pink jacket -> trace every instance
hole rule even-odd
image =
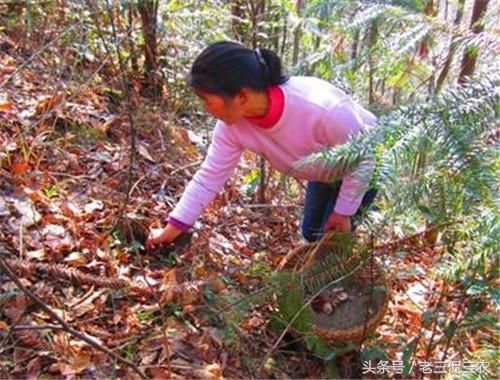
[[[186,188],[180,200],[170,215],[171,220],[178,221],[187,226],[193,225],[197,219],[230,177],[238,163],[242,152],[246,149],[266,158],[272,167],[282,173],[310,181],[329,182],[321,165],[306,165],[296,166],[297,162],[313,153],[347,142],[350,137],[375,124],[376,120],[374,115],[360,106],[343,92],[327,82],[314,77],[291,77],[286,83],[280,86],[284,94],[284,109],[278,122],[271,128],[261,128],[245,120],[233,125],[227,125],[221,121],[217,122],[205,160]],[[361,178],[350,171],[344,177],[334,211],[343,215],[353,215],[358,209],[369,182],[369,178]]]

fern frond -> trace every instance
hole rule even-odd
[[[362,158],[372,157],[375,163],[372,180],[372,184],[388,199],[395,210],[402,210],[403,206],[414,210],[417,204],[432,204],[440,218],[449,217],[451,210],[457,210],[457,204],[471,205],[482,197],[490,197],[495,186],[493,159],[481,161],[478,147],[488,134],[497,128],[500,80],[495,74],[467,85],[450,89],[434,100],[401,108],[379,119],[376,127],[370,129],[343,145],[311,156],[303,161],[310,165],[317,165],[336,178],[355,168]],[[472,184],[476,189],[476,193],[470,191]],[[447,202],[440,202],[441,197],[445,197]],[[485,153],[491,154],[491,150],[484,149]],[[453,167],[460,171],[449,171]],[[419,165],[418,172],[414,169]]]
[[[355,15],[355,18],[350,22],[346,22],[344,27],[347,29],[357,29],[368,24],[374,19],[382,15],[387,13],[387,12],[390,7],[386,5],[380,4],[375,4],[367,7],[363,10]]]
[[[396,53],[396,58],[404,56],[408,53],[415,49],[418,43],[424,39],[428,35],[431,30],[431,25],[426,22],[422,19],[416,25],[412,26],[404,33],[402,35],[398,33],[393,33],[395,34],[391,40],[387,43],[389,49]]]
[[[306,297],[303,288],[295,275],[290,273],[283,273],[276,277],[279,281],[276,286],[278,303],[278,312],[275,316],[281,328],[285,328],[290,321],[295,318],[292,327],[297,331],[304,333],[311,331],[312,327],[312,315],[310,309],[306,308],[297,316],[298,313],[305,301]]]
[[[334,252],[324,260],[314,265],[302,275],[302,281],[306,294],[313,294],[315,293],[330,283],[355,272],[355,269],[364,261],[360,256],[356,255],[346,259],[339,258]]]

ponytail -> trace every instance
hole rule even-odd
[[[226,41],[216,43],[209,46],[197,57],[193,64],[189,77],[189,83],[193,88],[210,93],[231,97],[235,95],[244,87],[259,91],[263,91],[272,86],[285,83],[289,78],[282,73],[282,67],[280,59],[275,53],[267,49],[249,49],[240,44]]]
[[[285,83],[288,79],[288,76],[282,74],[282,64],[280,58],[272,51],[268,49],[260,49],[261,54],[267,66],[267,70],[268,74],[267,81],[268,85],[271,86]]]

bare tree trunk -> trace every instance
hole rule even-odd
[[[138,73],[139,69],[137,57],[135,49],[135,45],[134,42],[132,33],[129,37],[129,45],[131,57],[131,64],[132,70],[134,73]],[[134,26],[134,4],[132,1],[129,5],[128,13],[129,31],[133,30]]]
[[[26,37],[29,39],[31,37],[32,31],[32,16],[33,16],[31,0],[26,0],[26,8],[25,19]]]
[[[251,35],[251,39],[252,47],[255,49],[259,43],[258,39],[258,35],[260,31],[259,28],[259,23],[262,17],[265,13],[265,4],[266,6],[265,0],[249,0],[250,10],[250,15],[252,31]]]
[[[282,57],[284,54],[287,42],[288,24],[288,18],[287,13],[285,10],[284,15],[283,36],[281,46],[281,51],[280,49],[281,55]]]
[[[378,36],[378,20],[374,18],[371,22],[368,33],[368,44],[369,54],[368,58],[369,72],[369,81],[368,85],[369,97],[369,104],[373,104],[375,101],[374,84],[375,64],[373,51],[377,42]]]
[[[353,64],[354,66],[354,61],[356,60],[358,53],[358,49],[360,36],[360,32],[359,28],[355,30],[353,37],[353,41],[351,47],[351,57],[350,57]]]
[[[427,57],[429,52],[429,36],[426,35],[419,43],[418,50],[418,56],[423,59]],[[436,14],[436,8],[434,2],[434,0],[428,0],[424,9],[424,14],[428,17],[434,17]]]
[[[300,47],[301,28],[300,24],[295,28],[294,33],[294,37],[292,55],[292,65],[294,66],[298,63],[298,59]],[[298,17],[300,17],[304,4],[305,0],[297,0],[296,3],[296,12]]]
[[[475,48],[468,48],[464,53],[461,65],[461,70],[458,79],[458,83],[462,84],[466,82],[468,78],[472,76],[474,72],[479,51]],[[473,8],[471,23],[471,29],[474,34],[480,34],[484,29],[484,17],[486,13],[489,0],[475,0]]]
[[[145,95],[155,97],[160,95],[161,91],[161,87],[157,73],[158,68],[157,59],[157,49],[158,45],[157,36],[157,19],[159,0],[139,0],[138,7],[142,22],[142,27],[144,42],[144,58],[145,56],[144,69],[145,78],[143,88]]]
[[[357,60],[358,55],[362,48],[361,43],[362,42],[361,35],[361,29],[357,27],[354,31],[353,37],[351,45],[351,52],[350,56],[351,64],[351,69],[353,72],[358,69],[357,68],[359,64]],[[352,15],[352,19],[356,19],[355,18],[360,9],[362,9],[361,7],[357,7],[359,8],[355,9]]]
[[[430,37],[427,33],[424,38],[420,41],[417,52],[417,56],[422,60],[429,59],[430,45]],[[439,2],[438,0],[435,4],[434,0],[428,0],[424,9],[424,14],[429,18],[434,18],[438,14]],[[435,90],[434,88],[436,71],[432,69],[432,73],[428,81],[428,99],[434,94]],[[434,67],[435,67],[435,57],[431,56],[431,60]]]
[[[272,5],[272,1],[269,1],[268,8],[268,12],[271,12],[273,8],[274,9],[272,21],[274,26],[273,25],[272,34],[272,46],[273,50],[277,53],[279,52],[280,44],[280,23],[282,11],[278,11],[278,7]]]
[[[249,7],[252,32],[251,37],[251,43],[253,50],[258,46],[258,42],[259,24],[260,19],[265,12],[265,0],[250,0],[249,3]],[[266,164],[265,159],[261,156],[259,163],[260,178],[259,185],[258,198],[257,203],[265,203],[266,201],[265,193],[267,185],[266,176]]]
[[[232,0],[230,8],[232,16],[231,25],[232,34],[234,35],[235,39],[239,41],[243,41],[245,36],[245,30],[244,25],[241,21],[244,17],[244,0]]]
[[[436,94],[440,92],[450,69],[457,46],[457,38],[453,37],[448,54],[440,74],[437,80],[435,91]],[[454,22],[454,27],[458,28],[460,24],[463,17],[464,10],[465,0],[459,0],[457,6],[457,11]]]

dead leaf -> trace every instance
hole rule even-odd
[[[395,305],[394,310],[393,308],[394,311],[404,315],[407,319],[408,321],[416,326],[420,326],[421,324],[422,312],[418,310],[416,310],[410,307],[402,305]]]
[[[4,75],[5,74],[10,74],[14,72],[15,71],[15,67],[13,66],[8,66],[0,65],[0,74]]]
[[[154,163],[156,162],[154,158],[152,157],[147,148],[144,144],[138,144],[138,152],[141,156],[149,161]]]
[[[46,254],[46,252],[44,248],[41,248],[41,249],[29,251],[25,253],[26,258],[28,259],[32,259],[40,261],[43,261],[47,259]]]
[[[210,286],[214,293],[218,294],[223,292],[226,291],[226,285],[223,280],[219,277],[217,277],[210,280],[209,281]]]
[[[5,316],[13,322],[18,322],[24,313],[27,307],[29,306],[27,298],[23,296],[16,296],[13,302],[9,302],[6,306],[3,307],[3,312]]]
[[[42,233],[45,235],[64,236],[66,233],[66,231],[64,227],[56,224],[48,224],[43,228]]]
[[[176,300],[177,303],[183,306],[191,305],[192,304],[199,299],[201,299],[201,288],[205,283],[202,281],[192,281],[190,282],[183,283],[175,290]]]
[[[79,205],[74,202],[68,201],[69,202],[64,202],[62,206],[61,205],[61,210],[66,217],[74,217],[78,218],[82,216],[83,215],[83,211],[81,209]]]
[[[48,224],[42,229],[42,233],[44,236],[44,244],[52,250],[57,252],[66,251],[72,248],[74,244],[74,242],[72,238],[63,226],[55,224]]]
[[[70,358],[70,363],[59,363],[59,367],[60,371],[63,376],[69,376],[78,374],[91,367],[93,367],[90,354],[83,350],[79,351]]]
[[[58,106],[64,102],[65,98],[65,93],[61,91],[53,96],[51,95],[42,96],[38,101],[35,107],[36,115],[41,116],[51,111]]]
[[[261,317],[257,316],[253,316],[248,322],[249,326],[255,328],[259,327],[263,325],[264,321]]]
[[[197,375],[204,379],[222,379],[222,372],[220,364],[216,363],[212,363],[214,364],[210,364],[203,366],[205,367],[196,371]]]
[[[9,101],[5,100],[0,100],[0,112],[8,112],[12,110],[12,105]]]
[[[29,380],[34,380],[38,379],[41,371],[40,358],[39,356],[38,356],[34,358],[27,364],[26,379]]]
[[[164,275],[162,280],[162,284],[160,287],[160,291],[163,291],[160,303],[167,303],[172,302],[178,288],[178,284],[176,278],[176,269],[171,269],[164,272]]]
[[[2,216],[6,216],[10,215],[10,213],[7,202],[5,201],[3,197],[0,197],[0,217]]]
[[[157,367],[149,367],[147,370],[148,374],[154,379],[159,379],[157,380],[164,379],[169,379],[171,378],[167,369],[166,369],[159,366]]]
[[[72,308],[72,313],[75,318],[78,318],[92,311],[96,311],[96,305],[93,303],[95,299],[101,296],[102,292],[95,292],[94,295],[93,295],[80,304],[77,305]]]
[[[19,214],[21,214],[22,222],[25,227],[30,227],[36,224],[40,221],[42,217],[40,213],[36,209],[34,203],[29,199],[25,199],[21,200],[13,200],[14,207],[15,207]]]
[[[76,265],[83,265],[87,263],[87,260],[85,256],[82,252],[75,251],[71,253],[63,259],[63,260],[69,264]]]
[[[28,168],[28,164],[25,162],[21,162],[19,163],[12,163],[10,168],[12,173],[16,174],[17,175],[21,175],[27,172]]]
[[[80,167],[80,162],[79,158],[76,154],[69,152],[68,152],[66,158],[67,156],[69,167],[73,173],[81,173],[83,170],[81,166]]]
[[[142,355],[141,360],[141,365],[149,365],[153,363],[157,357],[158,356],[158,352],[156,351],[150,353]]]
[[[90,214],[98,210],[103,210],[104,206],[103,202],[99,200],[94,200],[83,207],[86,213]]]

